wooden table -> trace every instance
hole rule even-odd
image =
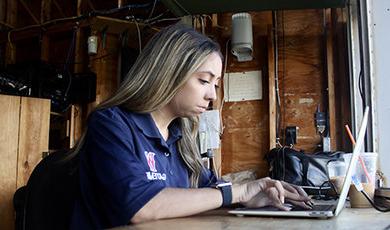
[[[209,230],[228,230],[235,229],[239,230],[260,229],[315,229],[331,229],[351,229],[355,230],[364,229],[390,229],[390,213],[381,213],[372,208],[364,209],[359,209],[345,208],[338,217],[327,219],[290,218],[255,217],[238,217],[233,215],[227,214],[227,210],[217,210],[190,217],[155,221],[134,225],[120,227],[114,229],[117,230],[147,229],[162,230],[173,230],[177,229],[190,230],[194,229]]]

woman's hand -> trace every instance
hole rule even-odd
[[[282,210],[290,210],[283,205],[286,201],[304,208],[310,209],[310,199],[302,188],[285,182],[271,179],[267,177],[241,185],[235,186],[233,188],[233,201],[238,202],[248,207],[262,207],[271,205],[278,208]]]

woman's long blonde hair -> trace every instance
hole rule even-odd
[[[115,106],[119,106],[133,112],[143,113],[147,113],[155,111],[163,107],[169,103],[177,92],[206,59],[211,53],[216,52],[221,56],[219,45],[215,42],[191,28],[181,24],[177,24],[164,28],[153,37],[144,48],[134,64],[127,74],[125,79],[112,97],[104,101],[94,109],[98,110]],[[178,149],[181,156],[190,172],[190,178],[191,187],[197,187],[203,167],[196,139],[196,135],[198,126],[198,121],[197,117],[181,117],[179,122],[182,132],[182,137],[178,142]],[[85,131],[75,149],[74,154],[78,153],[82,147],[86,131]]]

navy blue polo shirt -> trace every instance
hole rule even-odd
[[[94,112],[89,118],[85,144],[80,156],[80,197],[76,202],[71,225],[72,229],[95,229],[106,228],[128,224],[131,218],[150,200],[163,189],[168,187],[177,188],[190,188],[189,172],[177,149],[177,142],[181,137],[181,131],[179,127],[178,120],[174,120],[169,127],[169,138],[165,141],[158,130],[150,114],[133,113],[117,107],[114,107]],[[209,170],[205,169],[201,177],[199,187],[206,187],[215,182],[215,178]]]

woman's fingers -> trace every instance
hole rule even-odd
[[[271,179],[272,178],[266,177],[268,178],[263,178],[264,184],[265,187],[261,190],[266,191],[267,191],[267,194],[270,191],[275,192],[273,193],[277,194],[278,200],[282,203],[284,203],[285,197],[285,189],[280,181]],[[272,187],[272,190],[268,190],[271,189]]]
[[[286,199],[286,201],[296,206],[299,206],[306,209],[312,209],[313,205],[314,204],[310,201],[305,202],[301,201],[289,200],[291,199]]]
[[[285,190],[282,185],[280,181],[274,181],[274,185],[277,190],[281,203],[284,203],[285,197]]]
[[[293,204],[307,209],[311,209],[310,199],[304,190],[298,186],[293,185],[282,181],[274,180],[270,178],[265,178],[246,184],[246,189],[244,194],[244,198],[240,201],[247,206],[260,207],[268,205],[271,205],[278,208],[282,210],[288,210],[291,208],[284,204],[286,200]]]
[[[271,205],[279,208],[283,206],[284,200],[283,201],[280,199],[280,195],[278,189],[275,187],[271,187],[267,189],[266,192],[269,198],[269,204]]]
[[[304,190],[304,189],[299,186],[287,183],[288,182],[281,181],[283,185],[284,186],[288,186],[289,188],[290,189],[295,191],[298,192],[299,195],[304,196],[308,196],[307,194]]]
[[[282,184],[286,191],[285,194],[286,198],[299,201],[309,201],[310,199],[307,194],[301,187],[294,185],[292,185],[283,181],[281,181]]]

